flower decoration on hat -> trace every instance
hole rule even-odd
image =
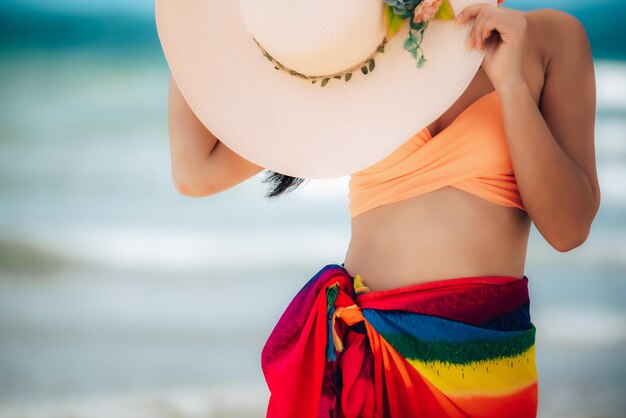
[[[417,61],[417,67],[422,68],[426,61],[420,46],[422,41],[424,32],[428,25],[429,21],[436,19],[443,20],[450,20],[454,19],[454,12],[448,0],[385,0],[385,19],[387,30],[387,40],[395,35],[402,26],[405,20],[409,18],[409,36],[403,44],[403,48],[407,50]]]

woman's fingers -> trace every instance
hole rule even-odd
[[[485,11],[478,13],[476,16],[471,34],[475,46],[482,49],[484,46],[484,40],[485,22],[493,17],[491,13],[485,10]]]
[[[473,25],[468,36],[467,43],[468,47],[484,48],[486,45],[486,39],[490,37],[493,31],[503,29],[506,24],[503,14],[498,8],[491,5],[482,3],[471,5],[462,10],[455,18],[455,22],[459,24],[465,23],[474,18]]]
[[[467,22],[471,19],[475,19],[467,39],[467,46],[471,48],[479,45],[479,39],[481,35],[481,31],[479,29],[480,23],[489,13],[489,9],[493,8],[487,4],[475,4],[469,6],[464,9],[456,16],[455,23],[462,24]]]
[[[494,30],[498,29],[498,19],[496,16],[492,16],[482,21],[482,27],[480,31],[481,44],[481,48],[484,48],[486,45],[485,41],[491,36]]]
[[[455,22],[460,23],[464,23],[471,19],[475,17],[478,12],[486,7],[490,7],[490,5],[484,4],[476,4],[465,7],[460,13],[456,15]]]

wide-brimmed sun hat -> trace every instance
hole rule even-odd
[[[332,178],[348,175],[376,163],[440,117],[466,90],[481,65],[486,51],[465,46],[473,22],[458,24],[450,19],[469,5],[477,3],[498,4],[495,0],[156,0],[156,23],[161,44],[171,72],[185,99],[199,120],[224,144],[243,157],[263,167],[289,176],[307,178]]]

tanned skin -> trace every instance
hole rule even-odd
[[[433,136],[442,131],[466,108],[483,95],[496,90],[502,106],[504,126],[518,188],[527,212],[511,207],[501,206],[449,186],[405,200],[377,207],[351,219],[352,234],[345,258],[345,267],[351,275],[360,274],[372,292],[432,280],[489,275],[523,276],[531,220],[546,241],[559,252],[570,251],[585,242],[600,205],[600,192],[596,168],[594,133],[596,106],[595,75],[588,36],[582,24],[572,15],[553,9],[539,9],[525,12],[486,4],[470,5],[456,17],[459,24],[475,20],[467,47],[487,47],[481,68],[464,93],[440,118],[428,127]],[[173,180],[178,191],[186,196],[199,197],[215,194],[234,186],[264,170],[230,150],[200,123],[189,108],[175,83],[170,80],[169,121]]]

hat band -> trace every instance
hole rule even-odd
[[[273,68],[284,71],[290,75],[310,80],[314,84],[321,79],[322,81],[320,85],[324,87],[331,78],[340,79],[345,75],[345,81],[350,80],[353,71],[355,71],[360,68],[363,74],[367,74],[375,69],[375,62],[374,57],[380,53],[384,52],[384,47],[387,42],[387,37],[384,37],[381,43],[376,48],[373,53],[369,55],[366,59],[346,70],[332,74],[322,75],[316,75],[312,76],[303,74],[286,66],[278,61],[267,52],[253,36],[251,36],[264,55],[269,61],[275,64]]]

